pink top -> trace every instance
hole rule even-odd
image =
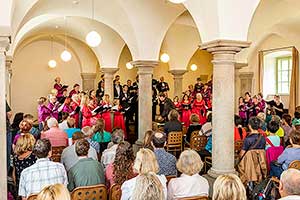
[[[111,164],[107,165],[105,172],[106,184],[107,188],[111,188],[109,187],[115,183],[115,181],[114,183],[113,172],[114,170],[113,163],[109,163]]]
[[[59,127],[53,127],[41,134],[41,139],[46,138],[48,138],[50,141],[52,146],[68,146],[68,137],[66,133],[58,128]]]

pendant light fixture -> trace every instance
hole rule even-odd
[[[66,46],[67,34],[66,32],[67,28],[66,15],[64,18],[65,25],[64,40],[64,50],[61,54],[61,59],[65,62],[67,62],[71,60],[72,56],[70,52],[68,50],[67,52]]]
[[[48,66],[51,68],[55,68],[57,65],[56,61],[53,59],[53,36],[51,36],[51,44],[50,42],[51,46],[51,58],[48,62]]]
[[[101,43],[101,39],[102,40],[100,35],[94,30],[90,31],[86,36],[86,43],[91,47],[96,47]],[[94,20],[94,0],[92,0],[92,20]]]

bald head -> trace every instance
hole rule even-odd
[[[288,196],[291,195],[300,195],[300,171],[296,169],[288,169],[281,174],[280,181],[280,193],[282,197]]]
[[[153,140],[154,141],[152,141],[155,148],[163,148],[166,142],[166,134],[161,132],[156,132],[154,135]]]

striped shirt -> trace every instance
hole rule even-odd
[[[36,194],[40,192],[45,186],[58,183],[64,184],[66,187],[68,183],[68,180],[66,172],[64,167],[62,164],[50,161],[49,158],[41,158],[36,161],[36,163],[29,167],[23,170],[21,174],[19,186],[19,196],[26,197],[27,197],[31,194]]]

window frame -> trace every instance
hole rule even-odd
[[[290,92],[286,93],[279,93],[279,88],[278,88],[279,86],[279,62],[282,62],[282,60],[288,60],[289,62],[289,70],[280,70],[281,71],[288,71],[288,87],[290,91],[290,78],[292,71],[292,56],[279,56],[281,57],[276,57],[276,94],[284,95],[288,95],[289,93]],[[281,84],[287,81],[280,81]]]

